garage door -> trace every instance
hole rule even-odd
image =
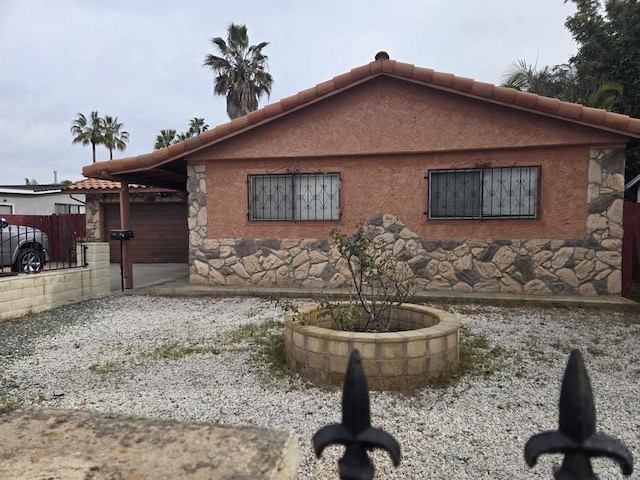
[[[171,203],[137,204],[131,203],[130,227],[134,234],[134,240],[131,241],[132,259],[133,263],[188,263],[188,240],[187,203]],[[108,240],[110,230],[120,228],[119,204],[104,204],[105,234]],[[120,245],[118,241],[110,241],[111,262],[120,262]]]

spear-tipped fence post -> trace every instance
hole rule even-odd
[[[618,440],[595,432],[596,420],[595,409],[590,381],[581,354],[578,350],[573,350],[570,355],[562,384],[559,407],[559,430],[549,431],[531,437],[525,446],[524,453],[526,462],[530,467],[534,466],[539,456],[544,453],[561,453],[565,455],[562,465],[554,469],[555,480],[598,480],[593,471],[590,459],[594,457],[605,456],[617,461],[624,475],[629,477],[633,470],[633,459],[628,449]]]
[[[350,357],[344,381],[342,405],[342,423],[329,425],[322,428],[313,436],[313,443],[315,454],[319,459],[325,447],[334,444],[340,444],[346,447],[343,457],[339,461],[340,479],[345,480],[373,480],[375,469],[366,451],[379,448],[389,451],[394,466],[398,466],[401,460],[400,445],[392,436],[381,430],[371,426],[370,415],[369,390],[358,350],[353,350]]]

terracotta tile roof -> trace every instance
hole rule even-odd
[[[493,103],[528,111],[635,138],[640,138],[640,120],[628,116],[566,102],[533,94],[432,70],[384,58],[356,68],[348,72],[253,112],[178,143],[151,153],[122,159],[99,162],[83,167],[83,175],[90,177],[107,177],[111,174],[141,171],[160,166],[238,134],[327,97],[381,75],[407,80],[430,87]]]
[[[74,183],[63,188],[63,192],[71,191],[73,193],[99,193],[112,192],[114,193],[120,190],[121,186],[120,182],[118,182],[93,178],[88,178]],[[171,191],[167,189],[161,189],[154,187],[149,187],[144,185],[134,184],[129,184],[129,189],[133,189],[141,191]]]

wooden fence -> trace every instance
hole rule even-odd
[[[640,203],[628,202],[624,202],[623,217],[623,226],[624,230],[622,260],[622,296],[629,298],[633,297],[640,282]]]
[[[66,262],[75,260],[75,245],[78,239],[86,237],[86,225],[85,214],[55,214],[51,215],[2,215],[10,224],[15,225],[33,227],[45,232],[49,238],[49,253],[51,262]]]

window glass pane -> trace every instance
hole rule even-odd
[[[537,217],[537,199],[538,167],[518,167],[516,168],[500,168],[483,170],[483,216],[490,217],[499,217],[503,216],[516,217]]]
[[[250,175],[250,200],[251,220],[339,220],[339,174],[260,175]]]
[[[9,215],[12,214],[12,205],[2,204],[0,204],[0,214],[5,214]]]
[[[477,170],[430,172],[429,190],[430,194],[430,218],[470,218],[479,217],[481,196],[480,192],[481,180],[481,172]]]
[[[339,174],[305,174],[295,176],[295,220],[335,220],[339,219]]]
[[[291,220],[293,217],[292,198],[292,175],[258,175],[251,177],[251,211],[253,220]]]

